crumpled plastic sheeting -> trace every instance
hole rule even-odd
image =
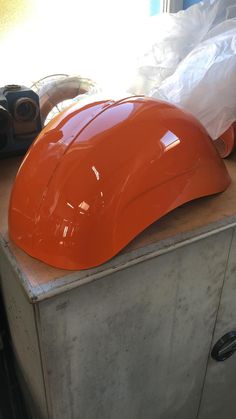
[[[206,0],[194,5],[187,10],[172,14],[168,13],[161,14],[148,19],[147,26],[143,28],[142,32],[145,42],[140,44],[140,53],[138,58],[137,73],[134,84],[128,89],[137,94],[148,94],[150,89],[161,84],[161,82],[174,73],[178,65],[197,44],[202,41],[209,31],[216,23],[226,19],[227,8],[235,4],[235,0]]]
[[[203,41],[213,38],[219,35],[221,35],[229,31],[236,31],[236,15],[235,18],[224,21],[216,26],[215,26],[208,32]]]
[[[236,5],[231,5],[233,6],[228,7],[226,13],[226,19],[231,19],[236,17]]]
[[[212,139],[216,139],[228,129],[236,119],[236,85],[235,81],[236,69],[236,19],[232,19],[215,27],[208,36],[208,39],[201,43],[181,62],[173,75],[164,81],[161,85],[150,92],[150,96],[165,100],[183,108],[191,112],[205,127]]]

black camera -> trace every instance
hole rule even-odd
[[[13,155],[24,154],[41,130],[42,128],[40,112],[39,99],[38,95],[32,90],[26,87],[17,85],[7,85],[7,86],[0,88],[0,158]]]

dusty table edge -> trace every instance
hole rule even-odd
[[[5,239],[0,234],[0,247],[5,257],[11,265],[21,284],[25,291],[26,295],[31,303],[36,303],[55,296],[62,293],[107,276],[142,262],[172,251],[176,249],[187,245],[216,234],[236,226],[236,215],[230,217],[226,217],[219,221],[211,223],[206,226],[175,235],[129,252],[125,254],[121,254],[115,257],[108,262],[98,267],[92,269],[80,271],[68,271],[68,274],[44,284],[36,286],[32,286],[29,281],[26,274],[21,270],[14,255]],[[130,257],[127,262],[127,255]]]

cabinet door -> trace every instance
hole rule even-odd
[[[210,355],[201,405],[199,415],[199,419],[232,419],[236,417],[235,409],[236,393],[236,353],[223,362],[214,361]],[[224,283],[215,330],[212,342],[212,347],[214,347],[215,343],[225,334],[232,331],[236,331],[236,231],[234,230],[233,238]]]
[[[41,302],[39,307],[40,321],[38,326],[48,395],[51,407],[50,418],[55,419],[145,419],[196,419],[197,415],[207,362],[223,281],[233,231],[226,231],[215,235],[138,264],[48,300]]]

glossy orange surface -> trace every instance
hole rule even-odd
[[[231,181],[224,164],[203,127],[194,118],[183,111],[167,103],[144,97],[133,97],[116,102],[108,101],[92,104],[80,109],[74,105],[54,119],[42,132],[31,147],[20,168],[12,192],[9,213],[9,226],[10,236],[14,242],[32,256],[54,266],[67,269],[83,269],[90,268],[105,262],[115,255],[146,227],[170,211],[186,202],[199,197],[224,191]]]

